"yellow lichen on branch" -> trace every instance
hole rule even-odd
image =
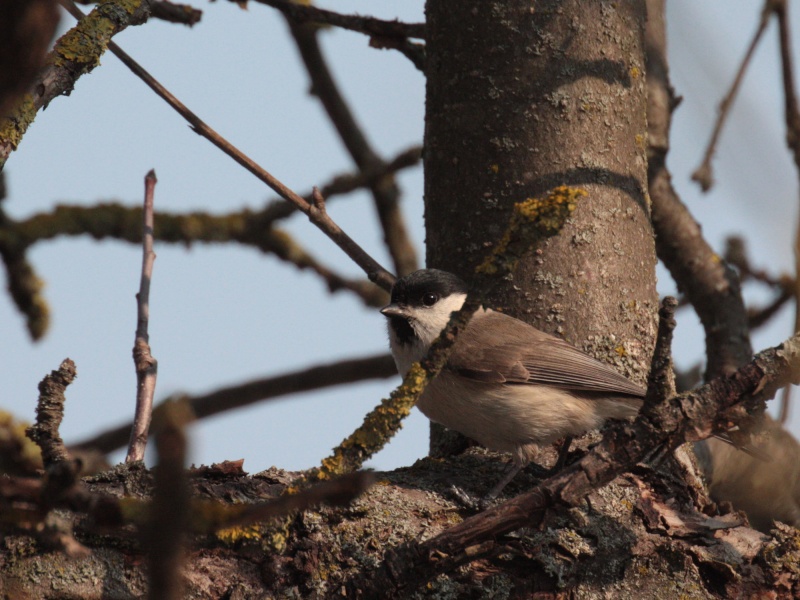
[[[406,376],[402,385],[397,388],[364,418],[364,422],[334,450],[333,454],[323,460],[320,468],[313,472],[313,479],[324,480],[351,472],[361,467],[364,461],[381,449],[402,426],[402,420],[407,417],[432,375],[415,362]]]
[[[492,252],[476,269],[476,273],[484,275],[495,275],[499,272],[512,272],[523,254],[542,239],[556,235],[561,229],[566,220],[573,212],[579,199],[588,194],[584,189],[565,186],[555,187],[545,198],[529,198],[514,205],[510,223],[503,236]]]

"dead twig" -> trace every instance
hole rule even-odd
[[[736,75],[730,89],[719,105],[718,117],[710,140],[707,146],[704,157],[700,165],[692,175],[692,179],[698,182],[704,192],[709,191],[713,185],[713,170],[711,162],[723,126],[740,86],[741,82],[755,50],[767,26],[772,6],[773,0],[766,0],[765,5],[762,10],[759,25]]]
[[[131,430],[126,462],[140,461],[144,459],[150,422],[152,413],[158,366],[156,359],[151,354],[148,329],[149,319],[149,295],[154,263],[156,256],[153,250],[154,226],[154,190],[157,180],[154,170],[150,170],[145,177],[145,193],[143,209],[142,243],[143,247],[143,256],[139,291],[136,296],[137,302],[137,326],[133,351],[133,355],[137,380],[137,387],[135,417]]]
[[[65,393],[66,387],[72,383],[77,375],[76,367],[73,361],[67,357],[61,364],[58,370],[53,371],[42,380],[39,385],[39,396],[36,412],[37,416],[36,423],[27,429],[26,435],[40,447],[42,454],[42,460],[46,469],[55,463],[69,460],[69,454],[59,434],[59,428],[64,416]]]
[[[668,296],[662,299],[659,315],[659,322],[655,349],[651,364],[651,369],[648,377],[647,392],[645,399],[645,404],[657,404],[675,395],[676,391],[671,348],[672,344],[673,332],[676,326],[675,313],[678,303],[674,297]]]

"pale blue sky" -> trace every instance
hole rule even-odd
[[[387,348],[383,318],[344,292],[331,297],[316,276],[302,273],[270,256],[233,246],[184,248],[158,244],[151,298],[151,345],[159,364],[157,400],[177,390],[195,393],[341,358],[367,355]],[[24,217],[62,202],[88,204],[115,199],[132,205],[141,203],[144,175],[151,167],[157,171],[156,208],[171,211],[206,210],[217,213],[260,206],[274,194],[197,134],[109,53],[95,72],[80,79],[71,97],[56,99],[38,118],[5,168],[9,195],[4,207],[13,217]],[[708,240],[719,250],[726,235],[747,230],[754,263],[778,270],[792,270],[791,248],[798,203],[798,178],[785,147],[775,27],[771,28],[754,61],[715,160],[718,185],[705,197],[688,178],[702,156],[718,103],[752,35],[761,2],[670,1],[672,81],[685,101],[676,114],[670,163],[678,190],[702,224]],[[317,101],[307,94],[308,82],[282,18],[271,8],[251,3],[247,11],[227,2],[197,4],[205,16],[193,29],[155,21],[125,31],[114,39],[204,120],[292,188],[302,193],[353,167]],[[33,418],[39,380],[68,356],[76,361],[79,377],[69,389],[63,437],[72,442],[131,418],[136,383],[131,358],[141,255],[138,245],[67,238],[36,245],[29,257],[44,280],[53,316],[50,334],[39,344],[30,343],[22,320],[5,294],[0,298],[2,407],[27,420]],[[229,413],[192,427],[193,460],[198,464],[242,457],[251,473],[273,465],[293,469],[312,467],[361,422],[362,416],[398,383],[389,380],[298,396]],[[321,37],[335,76],[375,147],[387,157],[423,139],[424,77],[400,53],[370,49],[365,36],[333,29]],[[365,248],[389,267],[369,196],[361,193],[329,204],[332,216]],[[409,464],[427,451],[427,420],[415,411],[398,436],[369,464],[387,469]],[[316,256],[341,272],[357,277],[359,269],[316,229],[299,216],[284,224]],[[337,10],[421,22],[423,2],[341,1],[326,5]],[[400,175],[405,213],[421,257],[423,253],[421,168]],[[703,335],[690,311],[683,311],[677,332],[676,361],[685,367],[701,359]],[[753,337],[756,348],[778,343],[790,334],[792,311],[784,310],[779,319]],[[660,291],[673,292],[667,273],[660,270]],[[800,428],[800,410],[794,410],[793,429]],[[754,289],[747,296],[768,298]]]

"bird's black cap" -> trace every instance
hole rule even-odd
[[[428,293],[434,293],[439,297],[443,298],[455,293],[465,294],[469,291],[467,284],[461,279],[455,275],[446,271],[435,269],[425,269],[416,271],[397,280],[392,288],[391,297],[392,303],[416,306],[421,305],[423,296]]]

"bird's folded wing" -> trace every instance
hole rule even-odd
[[[541,332],[514,319],[513,324],[508,321],[512,317],[492,311],[476,313],[472,322],[457,340],[449,359],[447,368],[471,379],[491,383],[538,384],[579,391],[602,391],[644,397],[645,389],[632,382],[607,365],[600,362],[578,350],[565,341]],[[483,321],[480,327],[474,327],[475,319]]]

